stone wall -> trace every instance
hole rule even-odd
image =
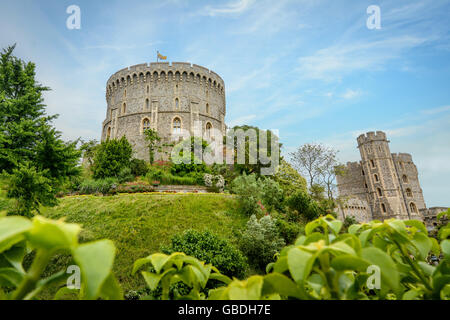
[[[101,139],[126,137],[133,146],[134,157],[148,161],[149,157],[143,133],[145,124],[147,120],[150,127],[157,130],[165,143],[179,139],[174,133],[174,119],[179,119],[181,123],[181,128],[193,134],[194,121],[201,121],[202,131],[205,135],[207,126],[225,133],[225,116],[226,110],[224,82],[217,74],[201,66],[175,62],[171,63],[154,63],[138,65],[123,69],[111,76],[107,83],[106,97],[107,103],[106,119],[103,123]]]
[[[412,160],[411,155],[403,153],[397,154],[391,154],[389,147],[389,142],[384,132],[378,131],[360,135],[357,140],[361,158],[360,163],[347,163],[347,173],[341,177],[337,177],[338,190],[341,198],[349,203],[341,209],[343,215],[352,213],[349,207],[353,207],[353,213],[358,215],[357,220],[364,221],[369,216],[373,219],[384,220],[390,218],[423,220],[420,210],[426,208],[421,187],[419,181],[417,169]],[[361,209],[365,207],[361,204],[367,204],[367,210]],[[358,204],[351,204],[350,200]]]

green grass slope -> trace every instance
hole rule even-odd
[[[208,230],[233,243],[237,241],[237,231],[242,230],[245,226],[247,218],[238,213],[236,200],[231,196],[215,194],[168,194],[164,195],[148,194],[125,194],[114,196],[105,197],[87,196],[66,197],[60,200],[60,204],[56,207],[43,209],[41,214],[47,217],[55,219],[64,218],[68,222],[79,223],[84,227],[80,237],[80,241],[90,241],[105,238],[113,240],[117,248],[114,270],[125,292],[143,287],[143,282],[140,275],[131,276],[132,266],[135,260],[159,251],[161,245],[168,244],[173,235],[188,229],[203,230]],[[51,271],[61,270],[62,265],[70,263],[68,258],[60,257],[55,260]]]

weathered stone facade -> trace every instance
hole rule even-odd
[[[424,220],[420,212],[426,208],[418,177],[418,172],[410,154],[403,153],[395,154],[390,154],[389,143],[384,132],[378,131],[360,135],[357,139],[362,161],[347,163],[347,172],[342,176],[337,177],[339,195],[345,201],[340,213],[344,218],[348,215],[353,216],[359,221],[382,220],[390,218]]]
[[[108,79],[106,91],[107,109],[106,118],[103,123],[101,139],[126,137],[133,146],[133,156],[140,159],[149,160],[149,154],[143,133],[146,128],[156,129],[162,139],[162,143],[168,143],[179,139],[179,133],[183,128],[193,135],[194,123],[201,121],[203,135],[207,135],[209,130],[217,129],[224,133],[226,129],[224,120],[226,112],[225,89],[224,82],[219,75],[203,67],[194,64],[177,62],[169,63],[159,63],[141,64],[120,70]],[[156,156],[164,157],[163,153]]]

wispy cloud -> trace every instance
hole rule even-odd
[[[348,100],[356,98],[362,95],[362,92],[360,90],[356,90],[348,89],[341,95],[341,98]]]
[[[428,39],[412,36],[403,36],[399,37],[393,37],[376,41],[364,41],[334,45],[317,51],[312,55],[301,57],[298,60],[298,66],[297,70],[300,75],[307,78],[324,80],[328,81],[335,80],[342,80],[342,77],[356,71],[370,71],[382,69],[385,63],[390,60],[400,57],[403,52],[409,49],[416,47],[425,43]]]
[[[435,108],[431,109],[427,109],[423,110],[422,111],[423,114],[432,115],[440,113],[442,113],[450,111],[450,106],[444,106]]]
[[[243,116],[233,119],[230,121],[228,121],[228,127],[232,127],[240,125],[247,124],[251,121],[253,120],[257,117],[256,114],[249,114],[251,115],[247,115]]]
[[[213,17],[215,16],[222,15],[233,15],[240,14],[246,11],[252,6],[255,1],[256,0],[236,0],[238,1],[233,1],[221,6],[207,6],[203,9],[202,13]]]

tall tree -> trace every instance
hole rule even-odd
[[[294,152],[290,154],[294,167],[301,172],[305,174],[308,178],[310,192],[315,193],[319,191],[318,187],[321,186],[326,193],[329,199],[333,199],[336,175],[341,173],[344,169],[337,159],[337,151],[331,148],[327,148],[321,144],[304,144]]]
[[[38,83],[35,78],[35,66],[32,62],[27,63],[13,55],[15,45],[3,50],[0,57],[0,171],[10,175],[19,174],[20,170],[26,170],[37,174],[27,174],[28,177],[34,177],[40,182],[34,186],[44,183],[51,183],[51,193],[55,193],[63,180],[80,173],[78,164],[81,152],[76,147],[78,141],[72,142],[64,142],[61,138],[60,133],[50,124],[57,116],[46,116],[42,93],[50,89]],[[20,198],[17,193],[10,192],[11,197]],[[31,194],[33,189],[28,190]]]
[[[328,151],[326,147],[321,144],[310,144],[308,143],[301,146],[294,152],[290,153],[293,167],[305,175],[308,179],[310,189],[312,189],[315,184],[319,183],[321,173],[323,169],[324,164],[326,160],[326,155]]]

